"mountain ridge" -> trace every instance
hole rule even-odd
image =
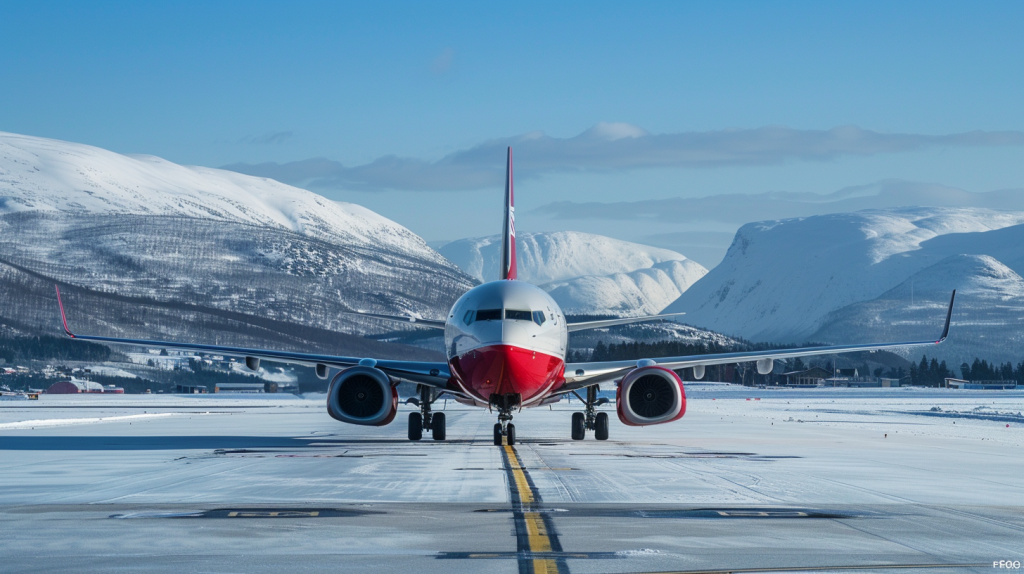
[[[361,206],[332,202],[313,193],[268,180],[209,168],[180,166],[152,156],[125,156],[83,144],[0,133],[0,300],[0,322],[10,330],[34,333],[60,333],[54,314],[53,282],[67,285],[71,304],[80,310],[75,321],[81,331],[144,338],[180,338],[200,335],[226,344],[276,346],[342,354],[347,350],[379,356],[436,356],[436,351],[379,343],[360,336],[395,331],[394,325],[343,314],[352,310],[443,317],[453,301],[475,282],[407,229]],[[126,301],[140,305],[132,313],[123,309]]]

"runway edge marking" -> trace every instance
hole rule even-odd
[[[502,450],[513,509],[513,517],[517,539],[517,553],[519,557],[519,574],[567,574],[569,571],[560,542],[549,515],[535,510],[532,505],[541,502],[541,497],[528,472],[523,466],[517,451],[510,445],[503,445]],[[555,554],[551,557],[543,557],[547,553]]]

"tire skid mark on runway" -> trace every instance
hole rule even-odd
[[[137,478],[131,480],[119,475],[91,484],[91,488],[81,492],[68,494],[64,496],[56,496],[51,498],[49,504],[57,503],[78,497],[88,493],[90,501],[94,501],[94,496],[102,496],[103,492],[115,489],[123,490],[124,488],[147,482],[184,475],[195,472],[195,468],[168,471],[162,468],[157,468],[141,474],[136,473]],[[230,461],[222,461],[211,466],[223,466],[231,463]]]
[[[873,489],[851,485],[837,480],[823,479],[822,480],[836,484],[855,490],[871,494],[882,498],[886,498],[919,510],[924,515],[928,509],[936,508],[923,503],[898,496],[886,494]],[[860,532],[923,554],[936,559],[941,559],[941,556],[936,556],[933,552],[912,546],[904,542],[895,540],[891,537],[877,532],[873,532],[844,521],[836,521],[846,527]],[[1005,550],[984,540],[976,542],[990,546],[997,551]],[[942,531],[931,526],[930,521],[923,521],[919,523],[935,531]],[[961,516],[970,517],[971,515],[965,513]]]
[[[883,465],[896,466],[909,469],[927,472],[933,472],[932,469],[905,464],[895,463],[895,462],[870,459],[864,459],[868,462]],[[987,483],[1002,486],[1017,487],[1017,484],[1009,484],[978,477],[973,477],[970,479],[972,483]]]
[[[952,514],[966,519],[984,523],[990,527],[1008,528],[1012,530],[1021,530],[1021,528],[1008,523],[975,515],[965,512],[938,506],[924,505],[918,505],[922,510],[940,513]],[[991,536],[982,536],[974,543],[978,546],[985,546],[992,549],[993,556],[1007,555],[1005,554],[1019,552],[1019,542],[1012,547],[1001,546],[992,540]],[[930,529],[932,531],[955,536],[963,531],[961,525],[954,528],[947,527],[944,521],[925,520],[920,522],[919,526]],[[934,514],[927,517],[934,518]]]
[[[973,513],[944,506],[931,505],[928,508],[970,519],[975,521],[982,522],[995,526],[1024,532],[1024,525],[1017,524],[1010,522],[987,517],[979,515]]]
[[[936,556],[933,552],[912,546],[906,542],[892,539],[894,538],[877,532],[873,532],[846,521],[840,520],[836,520],[835,522],[850,529],[857,531],[865,535],[879,539],[923,555],[934,560],[942,560],[942,556]]]
[[[200,475],[194,475],[180,480],[168,481],[124,495],[96,501],[96,503],[103,504],[109,504],[123,499],[130,498],[159,489],[174,486],[179,486],[186,483],[198,480],[204,480],[222,474],[238,471],[259,464],[257,461],[250,464],[239,466],[234,466],[230,468],[216,472],[207,472]],[[161,476],[151,477],[130,483],[135,484],[149,480],[158,480],[162,478],[166,478],[166,474]]]
[[[576,502],[577,498],[573,496],[565,482],[562,478],[562,473],[556,471],[549,477],[555,482],[554,487],[558,492],[559,496],[563,501]],[[530,451],[535,458],[540,461],[543,469],[548,470],[556,470],[552,466],[533,445],[529,445]],[[564,470],[564,467],[558,467],[559,470]]]
[[[660,466],[677,471],[682,471],[704,484],[715,487],[723,487],[737,496],[751,499],[750,502],[762,504],[771,502],[784,503],[783,499],[761,491],[752,486],[745,485],[725,475],[744,476],[754,479],[759,483],[763,480],[762,476],[740,472],[722,465],[710,463],[705,458],[699,462],[700,467],[688,464],[679,459],[666,459],[660,462]],[[723,482],[733,486],[726,486]]]
[[[517,542],[517,551],[520,574],[567,574],[569,571],[560,542],[549,515],[535,510],[534,505],[541,502],[541,497],[528,472],[522,465],[520,457],[513,446],[505,445],[502,449],[512,504]],[[545,554],[552,555],[549,559]]]

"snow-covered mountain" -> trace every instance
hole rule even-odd
[[[566,313],[596,315],[632,315],[657,313],[708,272],[704,267],[676,252],[588,233],[564,231],[560,232],[520,233],[517,237],[517,262],[518,278],[539,285],[550,293]],[[458,240],[440,247],[440,253],[480,281],[492,280],[499,275],[501,236]]]
[[[656,314],[679,297],[686,289],[707,273],[705,268],[691,259],[667,261],[626,273],[616,273],[608,275],[588,275],[564,281],[554,281],[540,286],[550,293],[565,313],[572,315],[623,315]]]
[[[950,255],[916,274],[875,299],[850,305],[828,313],[821,322],[821,328],[810,337],[814,340],[912,340],[937,332],[939,319],[943,316],[951,288],[957,288],[955,321],[951,338],[938,349],[952,368],[979,356],[990,360],[1020,362],[1024,340],[1024,277],[989,255]],[[937,354],[928,350],[917,350],[911,359],[919,359],[919,353]],[[913,301],[907,296],[913,290]]]
[[[537,285],[589,275],[608,275],[616,273],[626,273],[667,261],[686,260],[685,256],[670,250],[632,243],[594,234],[571,231],[533,233],[523,232],[516,236],[518,278]],[[501,236],[494,236],[457,240],[442,246],[439,252],[466,272],[481,282],[495,280],[499,276]]]
[[[20,332],[55,332],[53,282],[63,283],[78,328],[114,335],[157,337],[196,336],[232,344],[279,344],[327,351],[422,354],[419,349],[391,347],[341,333],[363,334],[391,330],[391,326],[340,314],[348,309],[441,316],[474,281],[407,229],[358,205],[333,202],[313,193],[273,181],[210,168],[182,166],[151,156],[125,156],[90,146],[0,132],[0,324]]]
[[[317,194],[268,179],[243,175],[230,171],[203,167],[178,165],[154,156],[126,156],[88,145],[0,132],[0,214],[26,211],[77,214],[102,214],[165,215],[236,222],[287,230],[313,237],[335,240],[340,239],[369,243],[412,254],[443,265],[444,261],[417,236],[407,229],[359,205],[331,201]]]
[[[740,228],[724,261],[665,310],[687,312],[686,323],[753,340],[781,342],[825,341],[838,343],[884,339],[929,338],[941,328],[942,312],[953,288],[960,288],[952,338],[934,353],[955,360],[977,356],[1000,360],[1020,360],[1011,356],[1010,348],[1023,337],[1024,301],[1021,280],[1024,263],[1024,213],[968,208],[901,208],[752,223]]]

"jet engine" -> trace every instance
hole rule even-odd
[[[676,373],[666,368],[655,366],[643,366],[630,371],[621,381],[617,389],[617,412],[621,422],[632,427],[665,423],[677,420],[685,414],[686,401],[683,383]]]
[[[339,372],[331,381],[328,391],[327,405],[329,415],[336,420],[352,424],[374,426],[382,426],[391,423],[397,414],[398,395],[389,377],[382,371],[374,367],[362,366],[355,366]]]

